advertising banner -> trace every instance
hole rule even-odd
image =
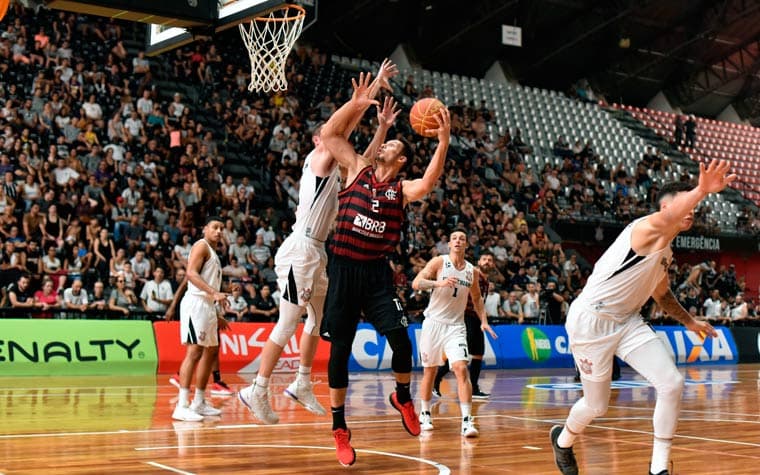
[[[371,324],[359,323],[349,362],[349,371],[386,370],[391,370],[392,352],[386,338],[378,333]],[[413,323],[407,328],[412,344],[414,369],[423,369],[418,348],[418,343],[421,330],[421,324]],[[496,343],[490,336],[486,336],[485,351],[483,362],[483,368],[498,368],[497,362]]]
[[[738,360],[740,363],[753,362],[760,362],[760,328],[752,327],[733,327],[731,330],[732,335],[736,343],[738,354]]]
[[[657,326],[654,330],[669,349],[677,364],[738,363],[737,347],[732,334],[727,327],[714,327],[718,334],[717,337],[702,339],[702,337],[688,330],[682,326]]]
[[[256,323],[230,322],[230,329],[220,333],[220,370],[224,373],[254,373],[259,369],[261,355],[265,344],[274,326],[274,323]],[[159,357],[158,373],[176,373],[185,355],[185,347],[180,342],[180,331],[179,322],[154,322],[154,327]],[[275,367],[275,372],[293,372],[298,368],[300,356],[300,338],[304,324],[299,324],[294,335],[284,347],[282,354]],[[329,357],[329,343],[320,340],[312,368],[315,372],[326,371]]]
[[[498,336],[495,340],[486,335],[486,349],[484,357],[484,368],[497,368],[508,369],[525,368],[574,367],[564,326],[558,325],[498,325],[493,327]],[[674,357],[677,364],[736,363],[738,354],[731,334],[726,328],[718,327],[719,337],[704,341],[697,335],[680,326],[655,327],[658,335]],[[391,369],[392,352],[385,338],[374,330],[370,324],[359,324],[349,364],[349,371],[374,371]],[[421,324],[411,324],[408,329],[413,349],[413,368],[422,369],[418,346],[421,329]]]
[[[155,374],[157,362],[156,346],[150,322],[137,321],[3,319],[0,323],[0,372],[4,375],[28,376],[35,375],[103,375],[126,374]]]

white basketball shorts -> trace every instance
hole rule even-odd
[[[219,346],[217,328],[218,330],[217,311],[215,305],[208,300],[198,296],[192,295],[185,295],[182,299],[180,305],[180,336],[182,344],[195,344],[208,347]]]
[[[591,310],[575,303],[570,306],[567,318],[566,327],[571,351],[582,377],[587,380],[601,382],[610,380],[612,375],[613,356],[617,356],[625,360],[626,356],[632,351],[650,341],[659,339],[653,329],[645,323],[640,315],[635,315],[622,322],[599,317]]]
[[[466,328],[464,322],[455,324],[446,324],[426,318],[423,322],[419,344],[419,352],[423,367],[433,367],[442,365],[444,361],[444,354],[450,363],[457,361],[469,361],[470,356],[468,350]]]
[[[275,269],[278,279],[278,284],[282,299],[300,306],[306,306],[314,295],[322,296],[326,295],[328,282],[326,270],[327,260],[324,243],[304,236],[293,234],[286,239],[280,247],[275,257]],[[321,314],[322,308],[317,310]]]

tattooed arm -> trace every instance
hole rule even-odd
[[[659,283],[652,296],[659,306],[663,309],[665,313],[678,321],[695,333],[705,336],[709,335],[715,337],[718,335],[714,328],[707,322],[695,320],[683,307],[677,300],[670,288],[668,275],[666,275]]]

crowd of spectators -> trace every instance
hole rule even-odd
[[[333,85],[319,100],[311,100],[314,89],[308,78],[331,65],[320,49],[297,46],[287,63],[288,92],[260,96],[247,91],[249,77],[239,62],[243,45],[198,43],[149,61],[142,52],[125,46],[125,33],[132,25],[63,12],[34,11],[14,7],[4,21],[0,37],[0,173],[4,182],[0,188],[0,281],[5,305],[44,317],[85,313],[125,316],[163,315],[184,275],[191,244],[199,237],[204,216],[221,215],[226,224],[219,248],[232,320],[276,320],[279,297],[272,258],[290,229],[296,208],[301,165],[311,146],[311,130],[346,100],[348,84]],[[477,105],[460,100],[452,105],[452,152],[442,177],[428,200],[410,205],[403,241],[392,261],[398,293],[413,317],[425,307],[426,295],[411,292],[408,284],[429,258],[447,252],[447,235],[456,228],[469,232],[469,260],[491,251],[496,264],[489,276],[492,283],[486,302],[489,316],[508,320],[562,322],[567,305],[579,293],[591,268],[580,265],[578,256],[550,238],[543,224],[603,217],[626,221],[651,211],[657,190],[649,177],[670,165],[660,153],[646,154],[634,175],[620,167],[608,171],[589,142],[577,141],[572,147],[560,136],[555,147],[556,159],[535,170],[524,159],[532,150],[518,129],[505,131],[492,141],[493,112],[483,103]],[[416,144],[413,160],[404,172],[408,177],[420,176],[435,145],[400,124],[392,133],[404,134]],[[227,151],[235,148],[247,157],[247,174],[235,176],[226,165]],[[351,138],[359,149],[372,139],[374,121],[368,114]],[[196,101],[181,92],[162,89],[162,75],[200,92]],[[410,77],[398,92],[416,98],[436,94],[429,85],[418,90]],[[734,306],[741,278],[724,298]],[[699,312],[710,288],[700,289]],[[612,191],[601,184],[601,179],[613,181]]]

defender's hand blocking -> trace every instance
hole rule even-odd
[[[736,174],[726,175],[730,169],[730,162],[723,160],[712,160],[707,167],[703,162],[699,164],[700,173],[698,186],[700,190],[706,193],[716,193],[721,191],[737,178]]]
[[[360,73],[358,83],[355,78],[352,78],[352,84],[354,91],[351,100],[357,108],[365,108],[371,105],[380,105],[377,100],[370,99],[369,94],[370,93],[371,73]]]
[[[391,127],[394,123],[400,111],[400,109],[393,97],[389,96],[384,99],[382,109],[377,105],[377,118],[379,126]]]
[[[391,61],[387,58],[385,58],[382,63],[378,72],[377,77],[378,82],[379,80],[380,87],[389,91],[392,92],[393,89],[389,82],[389,80],[396,76],[399,72],[397,66]]]
[[[440,142],[444,140],[448,141],[450,137],[450,113],[446,107],[442,107],[435,116],[435,119],[438,124],[438,129],[428,129],[424,132],[427,134],[436,134]]]

